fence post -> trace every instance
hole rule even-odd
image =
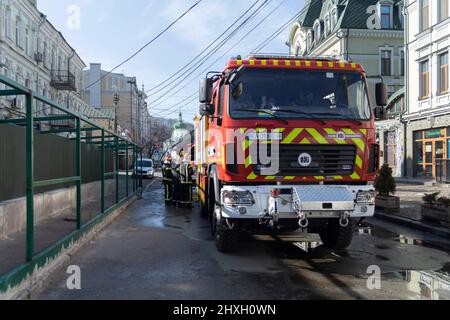
[[[101,153],[101,161],[100,165],[101,169],[101,213],[105,213],[105,132],[106,131],[102,130]]]
[[[116,176],[116,204],[120,203],[119,202],[119,141],[118,137],[115,137],[115,158]]]
[[[128,139],[126,142],[126,196],[128,199],[129,195],[129,180],[128,182],[129,176],[129,158],[128,160],[129,154],[129,148]]]
[[[33,96],[29,92],[26,96],[26,171],[26,242],[27,240],[26,249],[26,261],[28,262],[32,261],[34,254],[34,147],[33,104]]]
[[[76,176],[80,178],[79,179],[76,184],[76,208],[77,230],[81,229],[81,122],[80,118],[76,118],[76,150],[75,155],[76,159],[75,164],[76,162]]]

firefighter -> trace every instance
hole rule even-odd
[[[190,155],[185,153],[183,161],[181,164],[180,169],[181,194],[181,199],[180,203],[183,208],[192,208],[192,186],[193,182],[192,178],[193,172],[193,168],[192,164],[190,160]]]
[[[164,189],[165,201],[166,206],[170,206],[172,204],[173,198],[173,185],[172,164],[172,158],[169,153],[165,158],[162,167],[162,172]]]
[[[172,169],[173,185],[173,200],[172,200],[175,207],[181,207],[181,185],[180,176],[181,162],[179,159],[175,165]],[[179,156],[181,157],[182,153],[180,152]]]

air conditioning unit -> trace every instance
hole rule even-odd
[[[44,58],[43,53],[39,52],[35,53],[35,61],[39,63],[44,61]]]

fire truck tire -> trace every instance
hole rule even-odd
[[[229,229],[225,221],[221,218],[215,217],[215,233],[214,235],[216,247],[220,253],[228,253],[232,252],[235,248],[238,241],[238,232],[235,230]]]
[[[343,250],[349,247],[352,241],[353,237],[354,229],[354,225],[352,220],[347,227],[341,227],[339,223],[339,219],[330,219],[326,227],[322,229],[319,233],[324,246],[330,249]]]

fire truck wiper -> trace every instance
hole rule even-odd
[[[268,110],[262,109],[244,109],[241,111],[245,111],[257,113],[263,113],[269,115],[274,118],[278,120],[284,122],[282,123],[288,124],[289,122],[285,119],[282,118],[278,116],[272,112]]]
[[[283,112],[287,113],[296,114],[302,115],[312,119],[316,120],[320,122],[324,125],[327,123],[323,120],[312,114],[300,111],[292,110],[279,110],[279,112]]]
[[[362,125],[362,122],[356,119],[347,118],[344,116],[339,114],[333,113],[321,113],[318,115],[330,116],[337,117],[335,118],[340,119],[353,122],[359,125]]]

